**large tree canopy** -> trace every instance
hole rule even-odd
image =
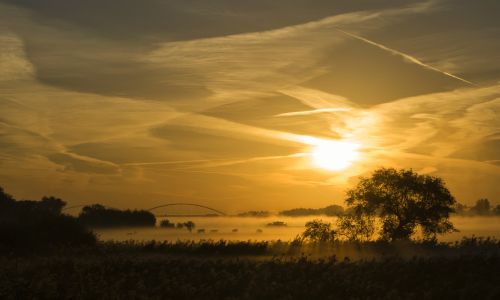
[[[352,212],[351,218],[366,222],[366,218],[372,218],[379,217],[381,222],[380,234],[381,238],[390,241],[409,238],[420,228],[425,239],[435,239],[437,234],[447,233],[456,230],[449,220],[449,215],[452,211],[455,200],[441,178],[427,175],[420,175],[410,170],[404,169],[398,170],[391,168],[382,168],[375,171],[370,178],[361,177],[357,186],[347,192],[346,202]]]

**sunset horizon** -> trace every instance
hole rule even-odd
[[[500,0],[14,0],[0,0],[0,299],[189,299],[212,300],[395,299],[500,299],[500,19]]]

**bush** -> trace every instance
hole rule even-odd
[[[175,228],[175,224],[170,222],[168,219],[167,219],[160,221],[160,227],[165,228]]]

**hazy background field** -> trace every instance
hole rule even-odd
[[[109,229],[97,229],[95,230],[100,240],[115,240],[119,241],[128,240],[136,240],[141,241],[152,240],[167,241],[183,240],[218,239],[233,240],[291,240],[299,234],[303,232],[305,223],[313,219],[321,219],[327,222],[334,222],[335,218],[325,216],[311,217],[290,217],[273,216],[262,218],[240,217],[167,217],[170,221],[176,223],[191,220],[197,225],[191,234],[187,229],[151,228],[131,228]],[[439,237],[439,241],[452,241],[459,240],[464,236],[479,236],[500,238],[500,217],[466,217],[454,216],[450,219],[460,231]],[[273,227],[265,225],[275,221],[282,221],[288,224],[286,227]],[[198,229],[204,229],[206,233],[198,233]],[[165,218],[157,218],[159,222]],[[263,232],[256,232],[260,229]],[[232,231],[237,228],[237,232]]]

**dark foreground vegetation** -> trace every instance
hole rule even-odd
[[[377,257],[355,260],[336,255],[318,256],[297,254],[303,250],[308,251],[313,249],[325,251],[320,244],[306,246],[289,243],[216,242],[140,243],[105,243],[92,247],[60,249],[49,254],[8,255],[0,257],[0,299],[320,299],[499,299],[500,295],[500,242],[492,240],[469,239],[455,244],[442,244],[432,245],[421,243],[398,245],[384,243],[352,244],[340,243],[332,248],[345,253],[357,250],[377,253]],[[419,255],[406,257],[413,249],[414,253],[424,251]],[[284,253],[296,253],[296,255],[281,255]]]
[[[92,245],[96,243],[96,239],[94,234],[84,226],[76,218],[60,213],[66,203],[60,199],[52,197],[44,197],[39,201],[24,200],[22,201],[16,201],[13,197],[6,193],[0,187],[0,249],[10,249],[28,250],[32,251],[37,248],[52,245],[79,246],[84,245]]]

